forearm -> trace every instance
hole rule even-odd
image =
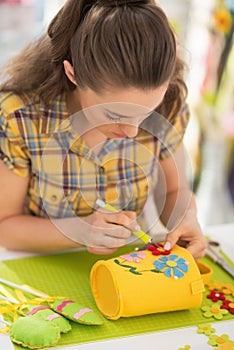
[[[167,159],[160,162],[161,170],[159,173],[158,182],[154,193],[155,201],[158,211],[159,216],[162,222],[167,228],[169,232],[166,237],[165,248],[169,249],[173,248],[176,243],[181,244],[189,250],[196,260],[205,255],[206,240],[202,233],[201,228],[197,219],[197,214],[195,198],[193,193],[186,178],[184,150],[180,148],[174,155],[174,157],[170,157]]]
[[[194,216],[196,216],[196,205],[194,195],[192,191],[187,187],[183,187],[179,192],[177,191],[167,193],[166,196],[156,197],[156,204],[159,214],[161,222],[170,230],[174,229],[181,221],[187,212],[193,212]]]
[[[57,251],[62,250],[79,247],[81,246],[65,236],[57,227],[59,226],[55,225],[56,222],[65,224],[70,219],[59,219],[53,222],[49,219],[40,218],[32,216],[26,215],[20,215],[11,217],[1,220],[0,225],[0,245],[8,249],[15,250],[19,250],[39,252]]]

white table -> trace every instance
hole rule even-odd
[[[142,350],[146,348],[169,350],[178,350],[186,345],[190,345],[192,350],[210,350],[214,348],[207,344],[208,338],[207,336],[201,335],[196,333],[197,327],[186,327],[167,331],[150,333],[122,338],[79,345],[62,347],[56,349],[79,350]],[[208,235],[213,239],[217,239],[222,245],[222,247],[226,254],[234,261],[234,223],[232,224],[228,224],[217,226],[210,226],[203,231]],[[230,339],[234,340],[234,319],[229,321],[215,322],[213,324],[213,328],[215,328],[218,335],[227,334],[229,335]],[[30,253],[0,251],[0,260],[11,259],[31,255]],[[13,347],[9,338],[7,335],[0,335],[0,349],[9,350],[13,350]],[[212,319],[207,319],[207,323],[212,323]]]

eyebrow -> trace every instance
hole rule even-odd
[[[116,117],[125,119],[130,118],[132,118],[132,116],[128,116],[119,114],[115,112],[113,112],[105,108],[105,111],[110,114]],[[145,116],[148,116],[154,112],[154,110],[151,111],[145,114]]]

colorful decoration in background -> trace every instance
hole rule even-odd
[[[210,301],[211,305],[201,305],[201,311],[203,312],[203,316],[207,318],[213,318],[217,320],[222,320],[229,312],[234,314],[234,294],[233,291],[234,285],[230,284],[225,284],[217,280],[212,283],[206,283],[206,298]],[[234,339],[230,339],[229,335],[225,334],[219,335],[215,334],[216,332],[215,328],[210,324],[201,324],[197,326],[197,333],[208,337],[208,345],[212,346],[213,350],[234,350]],[[227,300],[226,295],[233,299],[233,300]],[[187,349],[186,346],[184,348],[180,348],[177,350],[182,350]]]
[[[234,285],[230,284],[225,284],[219,281],[215,281],[212,283],[207,283],[206,288],[206,298],[210,300],[211,305],[201,305],[201,311],[203,312],[203,316],[207,318],[214,318],[220,321],[224,317],[229,313],[234,314],[234,295],[233,291]],[[197,334],[203,334],[209,337],[208,344],[216,347],[212,349],[219,350],[234,350],[234,339],[230,340],[228,335],[224,334],[219,336],[215,334],[215,329],[209,324],[205,324],[203,325],[199,325],[197,329]]]
[[[213,349],[217,350],[234,350],[234,344],[232,343],[225,343],[216,348]]]
[[[225,297],[223,292],[212,291],[208,296],[207,294],[207,298],[210,299],[215,302],[219,300],[225,300]]]
[[[225,344],[230,343],[230,340],[228,335],[224,334],[220,335],[222,336],[212,335],[209,337],[208,345],[209,344],[213,346],[218,346],[222,344]],[[233,344],[234,346],[234,341]]]
[[[207,324],[209,325],[205,324],[204,325],[202,324],[198,326],[197,331],[198,334],[205,334],[206,336],[210,336],[211,334],[215,332],[215,330],[216,329],[212,328],[211,324]]]
[[[221,282],[216,280],[212,283],[209,283],[206,285],[209,290],[212,291],[219,291],[223,290],[223,289],[225,285]],[[231,286],[229,285],[228,285],[229,287]]]
[[[205,306],[201,308],[206,313],[202,314],[206,317],[213,317],[217,319],[222,319],[225,314],[230,313],[234,314],[234,300],[226,299],[226,295],[233,299],[233,293],[232,291],[234,286],[230,284],[224,284],[218,281],[215,281],[214,284],[208,284],[208,290],[212,290],[210,294],[206,296],[213,301],[213,306]],[[224,334],[220,336],[216,335],[210,335],[215,331],[210,332],[210,328],[209,328],[207,334],[205,330],[203,333],[210,337],[209,338],[208,344],[218,347],[214,349],[225,350],[234,350],[234,340],[230,340],[228,335]],[[202,326],[199,326],[198,333],[201,333]],[[219,303],[217,308],[215,304]]]
[[[234,314],[234,300],[233,302],[229,300],[224,300],[222,305],[221,308],[224,309],[228,310],[231,314]]]
[[[234,286],[230,284],[225,284],[223,287],[222,291],[225,295],[229,295],[234,297]]]
[[[205,306],[201,307],[201,310],[204,311],[203,316],[209,318],[213,317],[218,320],[220,320],[222,319],[224,315],[228,313],[228,311],[226,310],[220,309],[222,308],[218,305],[219,306]]]
[[[213,107],[216,103],[217,95],[220,93],[221,83],[232,46],[233,37],[234,31],[234,16],[233,1],[216,0],[213,11],[211,14],[211,19],[208,25],[209,30],[210,34],[210,45],[208,49],[206,58],[205,67],[206,73],[201,90],[201,94],[203,98],[203,102]],[[215,117],[217,118],[217,114]]]
[[[229,335],[225,334],[220,335],[214,334],[212,334],[216,332],[215,328],[213,328],[211,324],[202,324],[197,326],[197,333],[203,335],[207,336],[208,338],[207,344],[211,346],[213,350],[234,350],[234,340],[230,339]],[[184,346],[186,347],[181,347],[177,350],[188,350],[193,348],[189,345]]]
[[[232,17],[231,13],[227,7],[223,6],[214,11],[213,16],[213,25],[215,30],[224,34],[228,34],[230,32],[232,25]]]
[[[234,285],[230,284],[225,284],[221,282],[217,281],[213,282],[215,283],[211,283],[207,284],[207,289],[211,292],[206,295],[207,299],[211,299],[213,303],[219,303],[219,305],[220,309],[225,310],[232,314],[234,314]],[[208,313],[210,312],[207,309]],[[208,317],[210,316],[206,316],[204,317]],[[206,315],[208,315],[207,312]]]
[[[216,330],[211,326],[213,325],[209,324],[207,325],[198,325],[197,332],[199,334],[203,334],[207,336],[208,338],[208,342],[206,343],[212,346],[212,347],[215,346],[214,350],[234,350],[234,340],[231,340],[228,335],[224,334],[220,335],[220,336],[216,334],[211,334],[216,332]]]
[[[191,348],[191,346],[189,345],[185,345],[185,347],[177,349],[180,350],[190,350]]]
[[[230,117],[233,118],[233,129],[234,127],[234,109],[233,100],[234,82],[233,58],[234,50],[233,46],[234,28],[234,13],[232,3],[224,0],[213,0],[213,6],[210,11],[210,19],[207,24],[207,28],[204,28],[204,36],[208,43],[204,45],[203,66],[204,77],[200,89],[198,101],[195,108],[200,130],[200,145],[199,149],[200,161],[196,192],[197,196],[198,216],[200,222],[203,226],[212,225],[217,225],[223,223],[233,222],[234,218],[234,205],[228,184],[229,173],[234,161],[234,137],[231,146],[229,138],[222,125],[230,124]]]

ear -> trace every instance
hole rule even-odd
[[[69,61],[65,60],[63,63],[65,72],[68,78],[73,84],[77,85],[75,78],[74,72],[74,68],[73,67],[70,63]]]

